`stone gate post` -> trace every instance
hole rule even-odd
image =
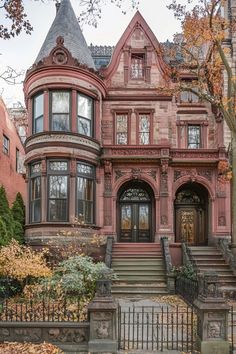
[[[218,275],[212,271],[208,273],[204,273],[200,275],[199,290],[199,296],[194,302],[194,306],[196,307],[198,315],[197,326],[197,338],[198,350],[203,354],[229,354],[230,350],[228,339],[228,315],[230,307],[223,298],[222,293],[219,292],[218,285]]]
[[[96,294],[93,301],[89,304],[88,308],[90,325],[90,334],[88,346],[89,353],[117,353],[118,346],[117,333],[117,313],[118,305],[114,300],[111,295],[111,281],[102,280],[97,282],[97,289]]]

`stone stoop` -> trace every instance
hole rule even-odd
[[[112,290],[112,294],[117,297],[149,297],[162,294],[168,294],[167,289],[166,274],[162,252],[160,244],[150,243],[116,243],[113,245],[112,256],[112,267],[118,278],[118,280],[113,282]]]
[[[190,248],[192,255],[193,259],[196,263],[197,267],[200,272],[215,271],[219,277],[219,288],[223,293],[225,297],[231,297],[229,298],[235,297],[236,293],[236,277],[230,267],[225,261],[220,251],[216,247],[212,246],[192,246],[188,248]]]

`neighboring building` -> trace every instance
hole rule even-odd
[[[49,239],[60,240],[59,230],[70,230],[76,216],[80,222],[82,233],[98,233],[115,236],[117,242],[159,242],[161,236],[168,236],[174,244],[184,240],[193,245],[213,244],[219,236],[230,237],[231,230],[230,211],[230,183],[222,183],[218,174],[218,163],[227,159],[224,143],[223,122],[212,113],[210,104],[201,102],[193,94],[184,92],[178,97],[172,96],[170,89],[175,85],[171,77],[169,64],[163,58],[160,43],[138,11],[115,47],[103,47],[91,46],[90,53],[77,21],[69,0],[63,0],[33,67],[26,74],[24,88],[29,116],[29,135],[26,141],[26,155],[28,190],[26,238],[30,244],[45,244]],[[183,79],[190,79],[187,74],[183,74]]]
[[[14,202],[17,192],[21,193],[25,202],[26,200],[26,185],[24,177],[24,148],[14,124],[11,120],[8,113],[7,109],[2,99],[0,97],[0,135],[1,139],[0,160],[1,169],[0,176],[0,185],[3,185],[5,188],[10,207],[13,202]]]

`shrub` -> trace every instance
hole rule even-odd
[[[186,278],[191,280],[195,280],[197,279],[197,275],[195,270],[192,264],[190,264],[190,263],[180,267],[176,267],[173,269],[176,277],[179,278],[181,277]]]
[[[23,199],[20,193],[18,192],[16,196],[16,198],[11,209],[12,216],[14,221],[13,228],[13,236],[18,242],[22,243],[24,239],[24,235],[25,215],[25,208],[24,204]]]
[[[0,251],[0,276],[18,280],[21,284],[25,285],[29,281],[33,279],[42,278],[51,276],[52,272],[51,271],[46,264],[45,255],[46,251],[37,252],[33,250],[27,246],[21,245],[15,240],[11,240],[10,244],[1,248]]]
[[[91,298],[94,296],[96,287],[96,281],[100,279],[106,279],[111,280],[115,278],[113,271],[109,268],[102,262],[94,263],[91,257],[79,255],[79,256],[70,257],[69,259],[62,262],[55,268],[53,276],[48,281],[44,282],[44,284],[49,292],[53,295],[65,297],[68,296],[77,296],[81,295],[87,298]]]

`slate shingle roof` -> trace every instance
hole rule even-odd
[[[37,57],[35,62],[36,64],[41,60],[49,55],[51,51],[56,45],[56,41],[57,37],[62,36],[64,39],[64,45],[70,52],[73,58],[77,59],[81,64],[84,64],[91,68],[95,69],[94,61],[93,60],[91,54],[81,30],[76,17],[73,9],[71,5],[70,0],[62,0],[58,11],[49,31],[43,44]]]

